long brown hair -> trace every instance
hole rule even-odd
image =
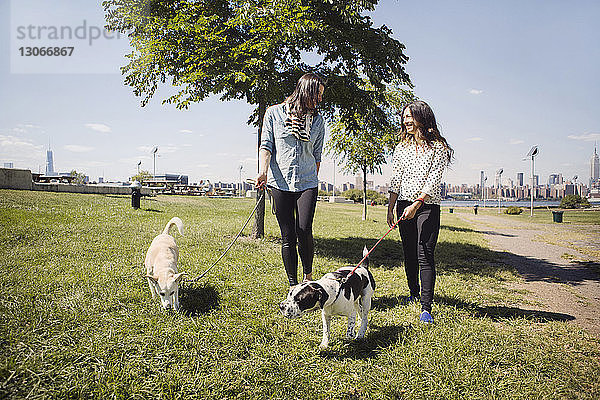
[[[289,113],[299,116],[303,116],[308,113],[314,113],[318,104],[320,86],[325,86],[323,79],[314,73],[305,73],[298,81],[294,92],[286,99],[289,109]]]
[[[425,101],[417,100],[408,104],[402,109],[401,118],[401,127],[400,138],[401,142],[408,143],[414,140],[420,144],[424,143],[431,148],[433,142],[440,142],[448,152],[448,160],[452,160],[454,151],[449,145],[445,138],[441,135],[433,112],[430,106]],[[414,135],[408,133],[404,121],[404,113],[407,108],[410,109],[415,126],[417,130]]]

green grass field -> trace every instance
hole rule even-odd
[[[436,256],[438,275],[434,308],[435,324],[427,327],[418,322],[419,306],[398,303],[407,292],[398,233],[392,232],[373,253],[370,268],[378,284],[366,339],[358,342],[344,341],[345,319],[338,318],[333,321],[330,349],[320,353],[320,315],[315,313],[293,321],[279,316],[278,305],[287,292],[275,217],[266,213],[266,239],[257,242],[248,238],[249,228],[216,268],[198,284],[182,288],[182,314],[164,313],[150,297],[142,265],[147,247],[172,216],[180,216],[186,226],[185,237],[174,233],[180,249],[180,269],[194,276],[209,266],[230,242],[253,207],[252,200],[173,197],[143,198],[141,210],[132,210],[129,197],[65,194],[0,190],[0,398],[190,399],[194,398],[361,399],[600,399],[600,342],[566,321],[570,316],[519,309],[522,294],[509,289],[507,283],[520,280],[512,267],[501,263],[498,254],[488,248],[481,235],[445,211]],[[371,246],[387,230],[384,207],[370,207],[368,221],[360,221],[361,206],[318,203],[314,226],[316,246],[315,276],[360,260],[363,245]]]
[[[554,224],[552,212],[558,210],[563,211],[563,224],[589,224],[600,225],[600,208],[597,207],[585,209],[560,209],[534,208],[534,215],[531,216],[529,208],[522,208],[523,212],[517,215],[508,215],[504,213],[505,207],[501,207],[501,213],[498,213],[498,208],[488,207],[484,208],[480,207],[478,213],[493,216],[501,216],[510,220],[514,220],[522,222],[530,222]],[[453,212],[460,213],[473,213],[472,207],[455,207]],[[448,207],[444,207],[444,211],[448,213]]]

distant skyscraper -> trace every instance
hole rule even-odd
[[[549,176],[548,183],[549,185],[560,184],[562,183],[562,174],[552,174]]]
[[[47,150],[46,170],[46,174],[47,176],[51,176],[55,175],[53,160],[53,153],[51,149]]]
[[[598,181],[600,177],[600,162],[599,157],[596,150],[596,145],[595,143],[594,152],[594,153],[590,161],[590,182],[598,182]]]
[[[523,180],[524,174],[522,173],[517,173],[517,185],[519,186],[523,186]]]

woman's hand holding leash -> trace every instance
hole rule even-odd
[[[257,188],[258,189],[264,189],[266,185],[267,177],[266,173],[262,173],[258,175],[255,180],[255,185]]]
[[[420,203],[416,202],[405,208],[400,218],[400,220],[408,220],[412,219],[415,215],[419,207],[420,207]]]

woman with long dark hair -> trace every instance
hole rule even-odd
[[[259,174],[256,179],[256,186],[269,185],[274,203],[276,216],[282,236],[282,256],[284,266],[290,286],[297,284],[298,252],[302,263],[305,280],[312,280],[312,266],[314,254],[314,244],[312,232],[312,225],[318,193],[318,173],[320,165],[324,136],[324,122],[322,117],[317,111],[317,106],[321,102],[324,89],[324,82],[317,74],[307,73],[300,78],[293,93],[282,103],[268,107],[263,120],[262,138],[259,153]]]
[[[389,200],[387,221],[390,228],[397,221],[394,217],[394,207],[400,220],[399,227],[403,248],[405,269],[410,295],[405,302],[421,300],[421,308],[420,321],[431,324],[434,320],[431,314],[436,273],[434,259],[434,252],[440,228],[440,198],[442,175],[453,156],[453,151],[439,131],[433,111],[424,101],[414,101],[402,109],[401,122],[400,142],[395,149],[393,157],[393,169],[389,192]]]

